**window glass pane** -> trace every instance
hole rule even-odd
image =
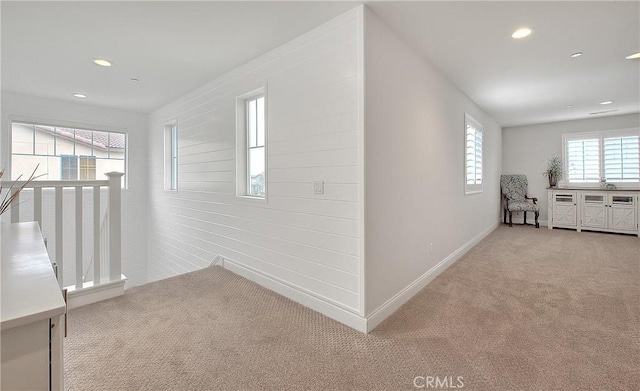
[[[109,154],[108,148],[109,138],[109,133],[97,131],[93,131],[92,148],[93,151],[92,156],[100,158],[108,158]]]
[[[263,96],[257,100],[257,146],[265,146],[265,100]]]
[[[12,155],[12,180],[17,180],[22,173],[20,180],[26,180],[33,173],[34,169],[38,168],[35,174],[36,176],[44,174],[39,180],[55,179],[59,179],[60,170],[59,165],[59,158],[57,157],[36,156],[28,155]],[[51,160],[55,160],[52,163]]]
[[[173,125],[171,129],[171,189],[177,189],[178,161],[178,137],[177,126]]]
[[[258,147],[248,149],[249,156],[248,160],[249,170],[249,183],[248,183],[250,195],[259,196],[265,196],[265,151],[264,147]]]
[[[55,131],[55,141],[56,155],[60,156],[65,155],[74,155],[74,130],[72,129],[56,127],[54,131]]]
[[[51,156],[55,156],[55,144],[54,127],[49,127],[39,126],[35,128],[35,154],[40,155]]]
[[[109,159],[125,159],[124,153],[125,155],[126,140],[125,135],[120,133],[109,133],[109,142],[108,146],[109,150]]]
[[[33,154],[34,146],[34,127],[33,125],[14,123],[12,126],[12,153],[19,154]]]
[[[257,134],[256,130],[257,126],[256,122],[257,120],[257,99],[247,101],[247,121],[248,143],[248,147],[253,147],[257,146]]]

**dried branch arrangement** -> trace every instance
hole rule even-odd
[[[15,183],[19,181],[22,177],[22,174],[15,180],[7,190],[6,194],[4,196],[0,205],[0,215],[11,209],[13,202],[21,191],[32,181],[45,174],[36,176],[35,174],[38,170],[39,164],[38,164],[28,179],[19,187],[15,187]],[[3,191],[2,182],[1,180],[4,174],[4,170],[0,170],[0,195]]]

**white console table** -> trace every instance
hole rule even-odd
[[[24,223],[0,224],[1,270],[1,389],[6,391],[15,390],[63,390],[63,350],[65,301],[46,250],[39,226],[34,221]]]
[[[562,188],[548,188],[548,228],[553,229],[554,227],[575,229],[579,232],[585,230],[631,234],[640,236],[639,223],[640,216],[639,211],[640,191],[634,190],[614,190]]]

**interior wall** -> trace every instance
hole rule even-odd
[[[503,154],[502,173],[507,174],[523,174],[527,175],[530,196],[537,197],[541,209],[540,220],[544,225],[548,220],[547,207],[548,209],[547,195],[548,179],[542,175],[546,168],[546,161],[554,154],[562,155],[562,134],[597,131],[636,128],[640,127],[640,115],[636,114],[622,115],[580,120],[568,121],[508,128],[503,128]],[[514,217],[514,221],[521,222],[522,216]]]
[[[9,138],[12,120],[27,121],[37,121],[45,123],[74,125],[80,127],[84,126],[93,129],[118,129],[127,133],[128,145],[127,169],[128,187],[122,190],[122,263],[123,272],[128,278],[127,287],[147,283],[147,242],[139,234],[145,231],[146,215],[147,157],[147,115],[78,103],[17,94],[3,91],[2,96],[0,147],[1,152],[0,167],[9,167],[10,151]],[[63,208],[65,218],[64,225],[69,227],[75,224],[72,199],[74,195],[66,196]],[[75,250],[71,241],[65,244],[65,262],[75,263]],[[43,207],[43,227],[53,227],[53,210],[48,211]],[[65,268],[65,284],[67,275],[73,268]],[[82,216],[88,217],[85,211]],[[84,199],[86,205],[88,199]],[[49,246],[55,246],[54,242]]]
[[[499,212],[499,192],[498,183],[501,166],[501,128],[431,64],[414,50],[372,12],[368,10],[365,18],[366,128],[366,300],[367,314],[394,309],[410,297],[406,292],[421,287],[496,226]],[[483,125],[483,193],[464,195],[464,118],[466,112]]]
[[[219,257],[224,258],[224,265],[279,292],[322,311],[317,303],[324,303],[335,309],[355,314],[360,312],[360,187],[359,141],[362,120],[360,104],[362,73],[360,65],[361,11],[359,7],[238,68],[152,114],[150,118],[149,157],[150,175],[149,198],[149,276],[152,281],[207,267]],[[236,97],[264,86],[267,91],[267,201],[253,200],[236,196]],[[177,119],[178,133],[178,191],[164,190],[164,125]],[[314,195],[313,181],[324,181],[324,195]]]

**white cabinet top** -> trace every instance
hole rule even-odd
[[[65,313],[66,305],[46,250],[38,224],[33,222],[10,224],[0,224],[1,290],[1,329],[4,330],[30,323],[39,320],[54,317]]]

